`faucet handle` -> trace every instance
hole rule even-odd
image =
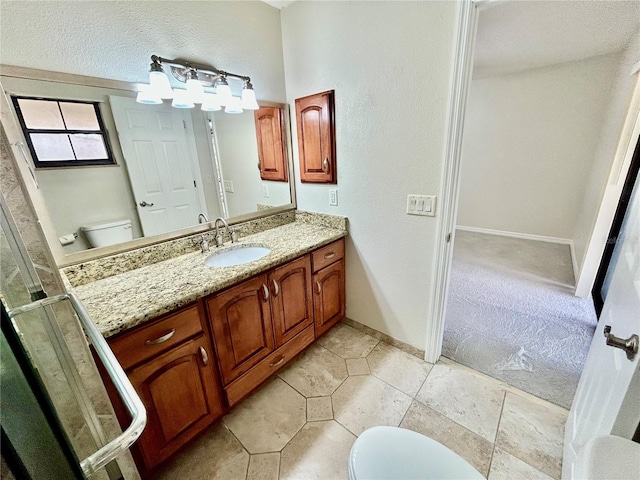
[[[230,238],[231,236],[231,241],[232,243],[236,243],[238,240],[238,234],[235,229],[231,228],[229,230]]]

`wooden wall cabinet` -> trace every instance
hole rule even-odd
[[[123,365],[127,365],[127,374],[146,408],[148,418],[146,427],[132,450],[142,474],[151,470],[174,453],[186,443],[223,415],[225,409],[215,365],[215,358],[200,306],[196,304],[151,325],[136,329],[110,341],[112,349]],[[128,419],[123,407],[114,402],[121,424],[128,424]],[[195,330],[197,336],[184,339],[184,335],[193,335]],[[117,398],[117,393],[111,399]]]
[[[339,240],[319,250],[313,254],[314,313],[316,338],[325,333],[333,326],[344,317],[346,304],[345,291],[344,240]]]
[[[276,107],[260,107],[254,114],[257,140],[260,176],[262,180],[279,181],[288,182],[288,176],[287,151],[285,128],[284,109]]]
[[[332,184],[337,183],[337,169],[335,139],[335,132],[334,91],[332,90],[301,98],[295,100],[298,144],[300,169],[300,181],[311,183],[327,183]]]

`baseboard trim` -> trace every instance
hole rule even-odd
[[[458,230],[485,234],[523,239],[568,245],[570,249],[571,258],[574,275],[574,282],[577,283],[579,272],[573,239],[564,238],[514,232],[466,226],[457,225],[456,228]]]
[[[343,323],[386,343],[422,360],[424,360],[425,355],[425,351],[408,344],[372,328],[358,322],[347,317],[342,318],[342,323]]]

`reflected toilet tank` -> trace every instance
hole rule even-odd
[[[81,227],[81,230],[84,234],[89,242],[90,246],[94,248],[107,246],[129,241],[133,239],[132,223],[130,219],[111,221],[93,224]]]

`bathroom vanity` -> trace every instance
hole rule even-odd
[[[145,404],[149,423],[132,452],[143,476],[222,416],[345,316],[345,250],[346,220],[342,219],[344,228],[310,223],[299,220],[242,238],[238,244],[229,244],[208,254],[193,252],[93,281],[83,277],[98,267],[93,265],[64,269],[70,283],[84,283],[73,287],[93,317]],[[265,245],[272,252],[255,262],[230,267],[214,268],[204,265],[208,256],[244,245]],[[129,419],[117,396],[111,395],[121,425],[127,425]]]

